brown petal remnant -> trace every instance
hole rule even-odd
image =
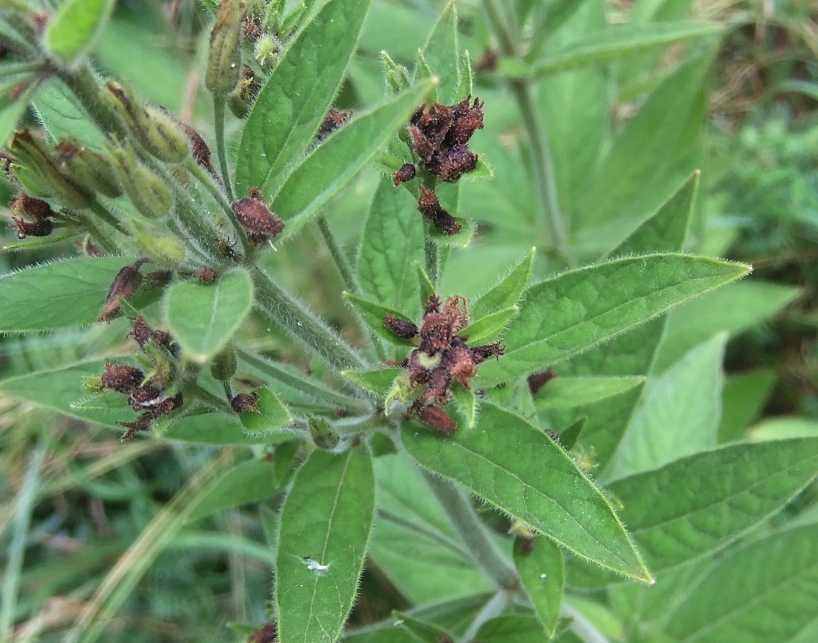
[[[106,363],[104,372],[101,377],[101,388],[129,394],[133,390],[141,385],[145,377],[143,371],[135,367]]]
[[[315,137],[320,141],[327,137],[332,133],[347,123],[351,117],[351,112],[338,110],[333,108],[331,108],[324,119]]]
[[[404,183],[413,180],[416,175],[416,169],[414,165],[410,163],[405,163],[398,171],[393,174],[393,182],[396,187]]]
[[[450,213],[441,207],[439,200],[434,191],[421,187],[418,202],[418,209],[425,217],[429,218],[433,225],[444,234],[453,235],[461,231],[462,227]]]
[[[527,380],[531,394],[535,394],[544,386],[553,379],[554,379],[559,375],[549,368],[542,372],[530,375]]]
[[[418,418],[426,424],[445,434],[450,434],[457,431],[457,427],[455,423],[445,410],[436,406],[421,406],[417,411]]]
[[[282,232],[286,224],[267,208],[259,191],[254,188],[249,188],[250,196],[241,199],[232,204],[232,208],[239,223],[248,234],[249,239],[255,243],[262,243]]]
[[[17,237],[21,240],[29,236],[38,237],[48,237],[53,231],[53,223],[48,219],[40,219],[33,221],[27,221],[21,218],[15,217],[11,217],[17,232]]]
[[[277,643],[278,639],[277,635],[278,633],[276,623],[271,622],[266,623],[260,628],[251,633],[247,640],[247,643]]]
[[[383,322],[384,326],[394,333],[394,334],[403,339],[410,339],[416,337],[418,334],[418,327],[413,323],[406,320],[395,318],[393,315],[389,314],[384,317]]]
[[[10,208],[15,212],[27,218],[35,221],[51,217],[55,214],[49,203],[41,199],[34,197],[27,193],[20,191],[11,200],[9,204]]]
[[[236,413],[249,412],[257,413],[261,411],[258,409],[257,402],[259,397],[258,393],[253,393],[249,394],[245,393],[240,393],[233,397],[230,402],[232,408]]]
[[[120,298],[127,300],[133,295],[142,283],[143,277],[140,271],[141,265],[148,262],[148,259],[141,259],[133,264],[122,268],[115,277],[109,289],[102,311],[97,320],[109,322],[118,316],[121,310],[121,305]]]
[[[218,273],[214,270],[208,267],[205,267],[201,269],[193,272],[192,274],[200,283],[204,285],[208,285],[214,283],[218,278]]]
[[[208,172],[217,177],[217,175],[212,165],[211,158],[211,150],[202,136],[196,129],[189,125],[182,123],[182,127],[187,136],[190,143],[191,154],[197,164],[206,169]]]

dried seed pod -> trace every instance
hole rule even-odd
[[[351,117],[351,112],[338,110],[333,108],[331,108],[322,122],[316,135],[317,140],[321,140],[325,138],[348,122]]]
[[[121,439],[124,440],[132,439],[136,433],[141,432],[148,431],[154,418],[151,412],[145,412],[141,414],[137,420],[130,422],[117,422],[128,430],[122,435]]]
[[[205,80],[206,87],[215,95],[226,95],[235,89],[239,79],[241,56],[241,48],[243,39],[242,26],[247,7],[247,3],[243,0],[222,0],[218,8],[210,37],[210,45]]]
[[[393,174],[393,182],[396,187],[415,178],[416,174],[416,169],[414,165],[406,162],[398,171]]]
[[[105,389],[112,390],[120,393],[129,394],[135,389],[140,387],[145,377],[143,371],[137,368],[125,365],[118,365],[106,363],[104,372],[101,377],[100,389]]]
[[[141,284],[143,277],[140,271],[141,265],[147,262],[147,259],[141,259],[133,264],[122,268],[115,277],[108,291],[104,305],[98,321],[110,321],[120,314],[121,307],[120,298],[128,299],[134,294]]]
[[[18,239],[24,239],[28,236],[39,237],[48,237],[53,231],[53,223],[48,219],[40,219],[32,222],[16,217],[11,217],[17,232]]]
[[[550,381],[558,376],[552,369],[549,368],[542,372],[530,375],[527,380],[531,394],[535,394]]]
[[[418,418],[426,424],[445,434],[450,434],[457,431],[457,425],[447,413],[441,408],[437,406],[429,406],[421,406],[417,411]]]
[[[210,173],[215,175],[215,171],[212,165],[211,158],[211,151],[205,140],[197,130],[191,126],[186,124],[181,124],[189,140],[191,148],[191,154],[197,164],[209,171]]]
[[[9,204],[10,208],[15,212],[31,220],[35,221],[48,218],[55,214],[49,203],[21,191],[16,194],[11,200]]]
[[[504,345],[499,341],[489,345],[478,346],[471,349],[471,352],[474,357],[476,363],[481,363],[490,357],[498,358],[504,354]]]
[[[235,395],[230,402],[232,409],[237,413],[248,412],[252,412],[256,413],[260,412],[258,408],[257,403],[259,396],[256,392],[250,394],[242,393]]]
[[[258,190],[251,188],[250,195],[233,203],[232,208],[239,223],[245,230],[254,242],[259,243],[277,235],[284,229],[285,225],[265,204]]]
[[[410,339],[418,335],[418,327],[413,323],[406,320],[395,318],[393,315],[389,314],[384,317],[383,322],[384,326],[387,328],[400,338],[406,339]]]
[[[425,188],[421,187],[418,203],[418,210],[425,216],[430,219],[433,225],[439,230],[445,234],[452,235],[459,233],[462,229],[462,225],[458,223],[452,215],[441,207],[437,195],[432,191]]]

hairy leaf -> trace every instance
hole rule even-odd
[[[622,376],[618,377],[558,377],[550,381],[533,396],[538,409],[555,409],[579,407],[621,394],[643,383],[645,378],[641,376]]]
[[[546,435],[518,416],[485,402],[475,428],[458,432],[447,440],[416,424],[405,424],[401,432],[403,444],[410,455],[426,468],[458,481],[484,499],[532,527],[579,556],[624,575],[646,581],[650,580],[650,575],[608,501],[578,468],[572,459]]]
[[[340,634],[353,603],[373,523],[375,504],[375,484],[371,452],[366,446],[361,445],[339,455],[316,449],[298,472],[283,505],[280,521],[276,559],[274,593],[278,616],[279,640],[283,643],[333,643]]]
[[[518,376],[534,372],[570,357],[649,320],[674,306],[746,275],[749,270],[746,266],[718,261],[709,258],[670,254],[658,254],[620,259],[564,273],[528,288],[522,301],[520,314],[510,325],[505,333],[506,353],[499,361],[482,365],[479,377],[482,384],[496,384]]]
[[[344,298],[355,310],[373,331],[381,337],[394,344],[406,346],[412,346],[416,343],[411,339],[405,339],[400,337],[384,325],[384,319],[387,315],[391,315],[396,319],[404,321],[411,321],[404,315],[396,310],[367,299],[352,294],[347,292],[343,293]]]
[[[500,282],[478,297],[471,303],[469,308],[471,317],[477,319],[493,313],[516,305],[528,283],[531,274],[536,253],[536,249],[532,249],[530,253],[515,266],[510,271]]]
[[[236,170],[237,194],[244,195],[249,187],[257,187],[269,199],[295,163],[311,143],[330,105],[335,98],[355,49],[361,29],[371,1],[365,0],[350,3],[343,0],[330,0],[287,49],[257,97],[242,133]]]
[[[519,306],[512,306],[477,319],[461,330],[458,334],[468,338],[468,345],[473,346],[490,343],[495,340],[502,334],[503,330],[519,313]]]
[[[253,283],[247,271],[236,268],[223,274],[215,283],[206,285],[190,281],[175,284],[167,290],[165,300],[165,315],[170,331],[188,357],[200,363],[205,363],[221,351],[252,309],[253,301]]]
[[[450,0],[446,5],[441,15],[430,34],[423,50],[423,56],[432,74],[438,77],[440,82],[437,89],[439,100],[447,104],[453,99],[460,75],[458,45],[457,20],[457,9],[455,0]]]
[[[722,414],[718,432],[720,443],[729,442],[739,438],[741,434],[759,415],[771,392],[776,380],[776,373],[771,370],[758,370],[727,377],[723,388],[722,409]]]
[[[51,56],[65,66],[72,66],[91,50],[96,40],[108,21],[115,5],[115,0],[67,0],[49,20],[44,37],[45,44]]]
[[[405,369],[389,367],[361,371],[355,370],[343,371],[341,375],[354,382],[366,390],[381,398],[386,397],[391,389],[396,377],[406,372]]]
[[[515,542],[513,555],[515,567],[522,583],[532,602],[536,614],[549,637],[553,637],[560,617],[560,609],[564,580],[564,567],[563,554],[557,545],[545,539],[537,539],[532,543],[531,551],[526,551],[523,540],[519,536]]]
[[[223,474],[215,486],[211,488],[188,518],[188,522],[194,521],[223,509],[268,498],[274,494],[276,490],[274,482],[274,469],[272,461],[261,459],[254,459],[240,464]]]

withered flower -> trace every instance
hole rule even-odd
[[[257,406],[257,403],[259,396],[256,392],[250,394],[242,393],[235,395],[230,402],[232,409],[237,413],[248,412],[252,412],[256,413],[260,412]]]
[[[101,377],[101,388],[129,394],[134,389],[140,386],[145,377],[144,372],[137,368],[125,365],[118,365],[106,363],[104,372]]]
[[[445,434],[450,434],[457,431],[457,426],[453,419],[448,415],[444,409],[436,406],[426,405],[428,406],[420,406],[417,410],[417,415],[420,420],[426,424]]]
[[[249,188],[250,196],[241,199],[232,204],[232,208],[240,225],[245,229],[251,241],[255,243],[262,243],[268,239],[281,233],[285,225],[265,204],[259,191],[254,188]]]
[[[396,187],[415,178],[416,174],[416,169],[414,165],[410,163],[406,163],[395,173],[393,175],[393,182]]]
[[[393,315],[389,314],[384,317],[383,322],[384,326],[390,330],[399,337],[405,339],[410,339],[418,335],[418,327],[412,322],[406,320],[395,318]]]
[[[41,199],[34,197],[23,191],[16,194],[11,200],[9,204],[10,208],[15,212],[27,218],[35,221],[51,217],[55,214],[49,203]]]
[[[192,274],[197,281],[204,285],[208,285],[214,283],[218,278],[218,274],[214,269],[207,267],[203,268],[192,273]]]
[[[278,632],[276,623],[272,622],[266,623],[260,628],[251,633],[246,643],[277,643],[278,639]]]
[[[527,379],[528,385],[531,393],[535,394],[550,381],[556,378],[558,374],[549,368],[542,372],[530,375]]]
[[[213,175],[218,177],[212,165],[211,158],[211,151],[205,140],[197,130],[188,124],[182,123],[181,125],[188,138],[190,145],[191,154],[197,164],[204,168]]]
[[[446,234],[451,235],[457,234],[463,228],[450,213],[441,207],[437,195],[432,191],[425,188],[421,187],[418,203],[418,210],[425,216],[430,219],[432,223],[437,229]]]
[[[320,141],[327,137],[332,133],[347,123],[351,117],[351,112],[339,110],[331,108],[322,122],[316,135],[316,139]]]
[[[48,237],[53,231],[53,223],[48,219],[41,219],[33,221],[29,221],[16,217],[11,217],[17,232],[18,239],[24,239],[28,236],[39,237]]]
[[[98,321],[104,321],[108,322],[117,317],[121,309],[121,305],[120,298],[129,299],[136,291],[142,283],[143,277],[140,271],[141,265],[148,262],[148,259],[141,259],[133,264],[122,268],[115,277],[106,296],[102,311],[98,317]]]

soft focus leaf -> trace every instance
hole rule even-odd
[[[223,509],[268,498],[276,492],[274,481],[274,469],[272,461],[264,459],[257,459],[241,463],[224,474],[202,499],[189,517],[188,522],[194,521]]]
[[[289,411],[270,389],[263,387],[254,392],[259,398],[255,401],[259,412],[248,411],[239,413],[239,419],[246,430],[251,433],[264,435],[291,424],[293,419]]]
[[[640,376],[620,377],[558,377],[550,381],[533,396],[538,409],[553,409],[578,407],[593,403],[628,391],[644,382],[645,378]]]
[[[457,6],[455,0],[450,0],[447,4],[429,36],[423,51],[423,56],[432,74],[439,78],[439,84],[437,89],[439,100],[448,105],[453,98],[460,77],[458,45],[457,18]]]
[[[353,370],[347,371],[343,371],[342,375],[378,397],[382,398],[386,397],[390,390],[396,377],[406,372],[403,368],[380,368],[371,370],[359,371]]]
[[[519,536],[515,541],[513,556],[515,567],[522,583],[533,604],[535,612],[547,634],[553,637],[560,617],[560,609],[564,580],[564,567],[563,554],[557,545],[545,539],[539,538],[532,543],[531,550],[527,552]]]
[[[90,51],[106,24],[116,3],[115,0],[67,0],[49,20],[44,37],[44,41],[50,55],[60,63],[66,66],[72,66]]]
[[[513,306],[496,312],[475,320],[461,330],[458,334],[468,338],[468,345],[475,346],[489,343],[495,340],[502,334],[503,330],[519,313],[519,306]]]

